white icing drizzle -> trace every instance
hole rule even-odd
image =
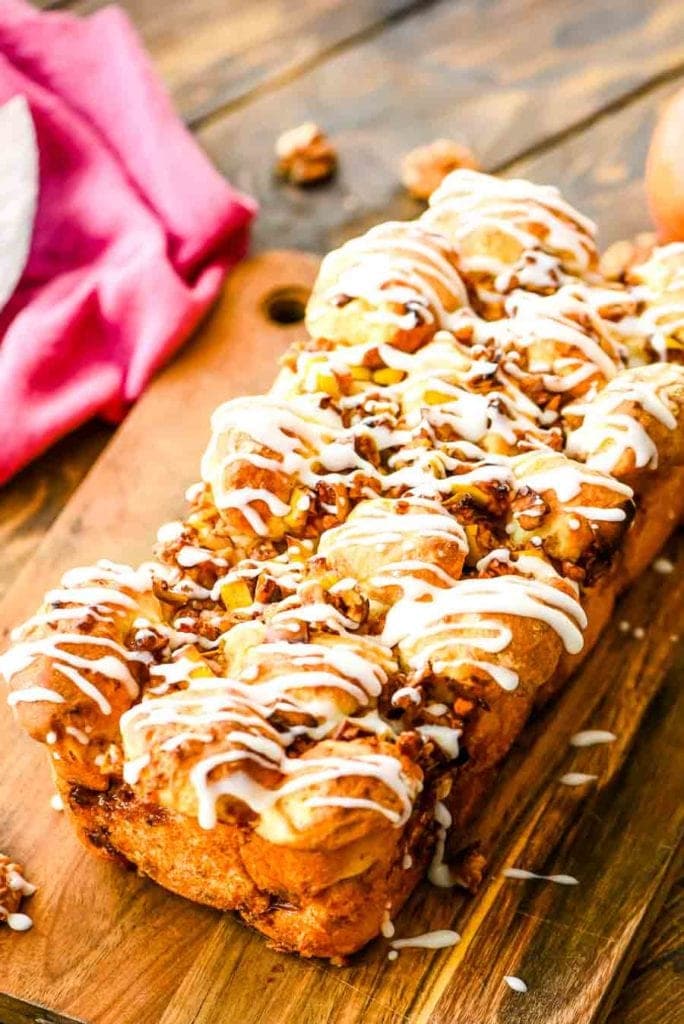
[[[0,672],[8,683],[17,675],[28,669],[40,658],[52,659],[53,669],[72,682],[81,693],[95,704],[104,715],[111,715],[111,704],[90,674],[95,674],[122,685],[131,700],[137,698],[139,690],[129,666],[133,661],[147,661],[149,657],[145,652],[129,651],[114,638],[86,633],[59,631],[36,637],[33,631],[65,621],[92,618],[113,629],[119,617],[127,618],[138,609],[140,600],[151,594],[153,566],[145,565],[137,569],[103,560],[92,566],[72,569],[62,577],[61,588],[48,591],[45,604],[53,606],[30,619],[12,634],[14,645],[0,657]],[[7,700],[10,706],[32,702],[65,703],[65,696],[49,687],[29,686],[11,692]],[[84,646],[103,649],[99,657],[81,655],[76,651]],[[159,576],[165,575],[163,568],[159,567]],[[65,644],[77,650],[64,650]]]
[[[21,932],[29,930],[33,926],[33,922],[30,916],[24,913],[15,912],[7,915],[6,921],[11,930]]]
[[[391,943],[392,947],[396,950],[408,948],[439,949],[450,947],[456,945],[460,940],[460,936],[456,931],[443,929],[425,933],[411,937],[398,939],[394,939]]]
[[[17,870],[13,870],[8,873],[7,881],[10,890],[20,893],[22,897],[28,897],[32,895],[36,892],[36,886],[29,882]]]
[[[84,730],[72,725],[67,725],[64,730],[66,734],[73,738],[82,745],[88,745],[90,741],[88,735]]]
[[[343,526],[325,532],[319,546],[319,553],[330,555],[339,549],[343,550],[351,546],[388,545],[396,544],[416,535],[455,543],[467,552],[467,543],[463,528],[457,519],[447,513],[437,502],[412,497],[405,512],[398,511],[393,503],[372,500],[363,502],[355,508]]]
[[[428,879],[435,886],[441,888],[451,888],[456,884],[452,877],[449,866],[444,862],[444,857],[447,833],[452,823],[452,817],[444,802],[438,801],[435,806],[434,817],[436,825],[436,841],[434,853],[428,871]]]
[[[559,779],[561,784],[571,787],[577,787],[597,779],[598,775],[576,772],[572,772],[562,775]]]
[[[309,807],[334,806],[375,810],[398,826],[405,822],[411,809],[416,784],[404,775],[399,761],[388,755],[370,754],[353,757],[290,757],[285,751],[296,736],[304,733],[320,739],[343,717],[329,699],[305,695],[308,689],[321,687],[344,692],[363,704],[377,695],[388,679],[382,667],[352,650],[320,644],[264,644],[256,651],[268,663],[276,654],[287,654],[291,666],[285,672],[261,682],[242,683],[238,680],[199,677],[189,679],[187,690],[144,701],[123,714],[121,723],[125,749],[129,747],[126,737],[142,730],[163,727],[177,728],[186,742],[190,729],[193,740],[203,742],[202,729],[212,735],[210,727],[225,722],[228,728],[222,742],[227,749],[200,758],[190,770],[190,780],[197,796],[199,825],[213,829],[217,820],[216,803],[221,796],[231,796],[247,804],[257,814],[263,814],[288,795],[306,791],[304,798]],[[374,779],[399,807],[389,806],[381,800],[317,794],[323,784],[347,777],[366,777]],[[321,726],[296,725],[279,731],[268,722],[272,713],[302,713],[321,717]],[[272,789],[255,781],[244,770],[248,762],[278,772],[283,780]],[[150,760],[148,755],[127,760],[124,770],[125,779],[134,786]],[[371,638],[363,638],[368,650],[386,650]]]
[[[381,926],[381,933],[386,938],[392,938],[395,933],[395,927],[390,918],[389,910],[385,910]]]
[[[568,653],[577,653],[583,646],[582,630],[586,625],[586,616],[576,600],[563,591],[542,580],[521,576],[501,576],[492,578],[461,580],[448,590],[439,592],[431,602],[423,603],[404,598],[396,603],[388,612],[382,636],[385,642],[393,646],[399,643],[409,664],[417,670],[431,664],[434,671],[453,670],[464,664],[485,672],[507,691],[519,685],[515,670],[474,654],[466,658],[455,656],[453,646],[496,654],[505,651],[512,639],[510,627],[493,616],[500,614],[533,618],[548,625],[559,637]],[[521,559],[517,563],[522,571],[548,572],[549,568],[534,558]],[[479,624],[483,633],[475,632]]]
[[[603,730],[585,730],[577,733],[571,737],[570,744],[574,747],[586,747],[594,745],[614,742],[617,738],[615,734],[609,731]]]
[[[391,703],[395,706],[399,705],[400,701],[404,698],[408,699],[412,703],[417,705],[422,702],[422,696],[419,690],[412,686],[404,686],[396,690],[391,699]]]
[[[421,218],[425,224],[446,234],[459,253],[462,272],[467,276],[473,273],[492,277],[495,292],[504,293],[514,285],[535,290],[558,287],[564,275],[586,273],[596,256],[594,240],[596,231],[595,225],[562,199],[557,189],[516,179],[501,179],[470,170],[457,170],[448,175],[430,199],[430,208]],[[484,242],[477,252],[464,246],[467,239],[479,236],[490,238],[492,234],[505,237],[508,242],[485,251]],[[511,242],[520,256],[510,263]]]
[[[139,757],[125,762],[123,768],[123,778],[126,783],[133,786],[138,782],[141,774],[146,767],[150,764],[151,758],[149,754],[144,754]],[[187,739],[187,733],[183,735],[183,739]]]
[[[426,724],[417,727],[417,731],[427,740],[434,742],[449,760],[454,760],[458,757],[459,751],[459,738],[461,734],[461,730],[439,725]]]
[[[236,462],[248,463],[258,468],[312,483],[316,478],[309,465],[313,457],[319,455],[322,447],[339,437],[342,428],[339,416],[334,411],[321,409],[318,400],[302,395],[285,403],[263,395],[229,401],[218,407],[212,415],[212,437],[202,460],[202,477],[211,487],[213,497],[218,509],[235,508],[242,512],[254,532],[263,537],[267,532],[266,524],[253,506],[253,502],[263,502],[273,516],[282,516],[290,512],[290,506],[265,487],[235,487],[228,469]],[[253,451],[241,444],[241,440],[249,439],[263,450]],[[264,451],[273,452],[268,457]]]
[[[209,561],[218,566],[224,566],[228,564],[224,558],[216,557],[213,552],[205,548],[188,545],[184,545],[179,551],[176,556],[176,560],[179,565],[184,568],[192,568]]]
[[[61,633],[54,635],[17,643],[0,658],[0,671],[9,682],[18,674],[32,665],[38,657],[52,658],[54,669],[72,681],[79,690],[97,704],[104,715],[111,714],[111,705],[96,685],[84,675],[84,671],[93,672],[123,684],[132,699],[138,696],[138,687],[127,665],[129,652],[120,644],[110,638],[76,633]],[[24,700],[45,700],[60,703],[64,700],[57,700],[58,694],[44,690],[41,697],[39,687],[32,687],[15,691],[7,698],[12,705]],[[62,648],[66,644],[76,647],[86,645],[103,648],[114,653],[107,653],[98,658],[87,658]]]
[[[171,521],[160,526],[157,532],[157,541],[161,544],[171,544],[180,538],[184,531],[184,526],[182,522],[178,521]]]
[[[7,703],[11,707],[23,702],[39,702],[43,701],[58,704],[65,703],[65,698],[60,694],[48,688],[37,686],[31,686],[10,693],[7,699]],[[0,662],[0,671],[5,672]]]
[[[657,447],[647,428],[639,417],[639,411],[659,423],[669,431],[677,429],[677,420],[667,399],[666,387],[678,378],[676,367],[668,367],[667,374],[655,366],[639,370],[627,370],[614,379],[588,403],[578,403],[567,408],[567,412],[583,417],[583,423],[567,435],[566,454],[585,459],[590,467],[608,473],[614,472],[625,454],[631,452],[636,469],[657,468],[659,459]],[[645,372],[658,369],[659,373],[655,375]],[[636,406],[636,412],[629,411]]]
[[[529,990],[527,984],[520,978],[516,976],[512,976],[504,976],[504,980],[510,989],[518,993],[525,993]]]
[[[668,359],[670,339],[681,340],[684,329],[684,243],[679,242],[657,247],[647,262],[633,271],[633,275],[644,284],[632,287],[631,294],[644,303],[644,309],[638,317],[626,317],[626,333],[644,337],[655,353],[658,359],[664,361]]]
[[[523,869],[510,867],[505,869],[502,873],[505,877],[513,879],[534,880],[544,880],[567,886],[573,886],[579,884],[579,881],[573,876],[562,874],[547,875],[539,874]]]
[[[395,222],[379,225],[360,237],[351,240],[324,258],[317,284],[307,310],[307,324],[315,337],[317,318],[333,304],[338,296],[364,300],[369,308],[364,313],[364,320],[371,324],[391,324],[400,330],[410,330],[422,322],[445,326],[449,321],[448,310],[467,304],[467,294],[464,284],[448,257],[449,249],[444,238],[426,231],[417,223]],[[403,311],[393,311],[390,307],[396,303]]]
[[[515,460],[516,474],[525,485],[540,494],[550,491],[554,492],[559,503],[570,512],[576,513],[594,521],[621,522],[627,517],[623,508],[589,506],[573,502],[583,494],[583,488],[599,488],[604,492],[613,492],[621,501],[633,498],[633,491],[631,487],[605,474],[594,471],[579,463],[574,463],[563,456],[542,453],[540,456],[535,453]],[[529,515],[530,509],[524,514]]]

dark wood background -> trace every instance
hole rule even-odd
[[[665,98],[684,81],[684,4],[679,0],[447,0],[440,3],[405,0],[124,0],[123,5],[136,25],[181,114],[201,144],[233,183],[258,197],[262,210],[254,232],[254,249],[293,247],[323,252],[377,220],[413,216],[419,207],[401,192],[399,161],[408,148],[444,134],[470,144],[484,168],[559,184],[568,198],[599,221],[603,244],[648,227],[642,184],[644,158],[654,119]],[[110,427],[94,422],[69,436],[0,491],[0,598],[113,434]],[[684,886],[673,887],[612,1012],[610,1024],[675,1024],[682,1021],[682,925],[684,921]],[[273,144],[279,132],[311,118],[327,129],[340,150],[340,173],[332,183],[306,192],[273,181]],[[103,5],[99,0],[40,5],[88,13]]]

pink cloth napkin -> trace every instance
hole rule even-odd
[[[60,13],[39,13],[21,0],[0,0],[0,104],[20,92],[27,98],[34,119],[40,152],[40,197],[29,261],[15,293],[0,315],[0,483],[76,425],[97,414],[117,421],[160,366],[186,338],[217,295],[226,271],[245,253],[248,225],[256,209],[251,200],[235,192],[210,164],[179,120],[123,12],[111,6],[84,20]]]

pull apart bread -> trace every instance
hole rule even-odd
[[[594,226],[551,188],[459,170],[446,178],[417,222],[383,224],[325,257],[307,309],[308,340],[292,347],[269,394],[227,401],[212,416],[212,432],[185,520],[161,527],[154,561],[135,569],[105,561],[68,572],[32,618],[17,630],[1,665],[15,715],[32,737],[47,745],[57,785],[83,840],[103,855],[128,861],[169,889],[205,904],[236,911],[280,949],[340,960],[375,937],[426,872],[438,886],[453,882],[443,852],[481,805],[487,786],[536,705],[559,687],[595,642],[619,593],[647,565],[682,516],[684,488],[684,244],[657,249],[621,283],[601,279]]]

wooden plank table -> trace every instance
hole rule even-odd
[[[183,117],[221,169],[238,185],[258,197],[263,209],[254,234],[256,250],[285,245],[322,252],[381,218],[413,216],[419,207],[402,193],[397,174],[401,155],[411,146],[444,134],[470,143],[485,167],[559,184],[569,199],[598,220],[604,244],[648,226],[641,183],[646,146],[658,108],[673,89],[684,82],[684,7],[679,0],[464,0],[436,3],[394,0],[300,0],[232,0],[125,0],[124,5],[138,28]],[[70,436],[0,491],[0,538],[5,556],[0,567],[0,594],[6,590],[111,437],[111,428],[93,423]],[[675,1024],[680,1021],[684,989],[677,968],[684,918],[683,888],[674,886],[609,1016],[611,1024]],[[275,136],[305,119],[318,120],[338,143],[342,167],[336,181],[305,193],[272,180],[272,153]],[[84,13],[103,5],[101,0],[48,3],[42,7],[66,7]]]

